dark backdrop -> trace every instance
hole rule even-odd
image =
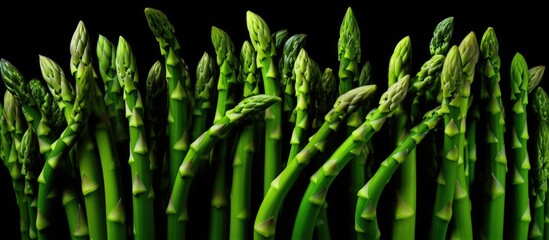
[[[514,54],[519,52],[524,55],[529,66],[548,65],[549,43],[546,36],[549,32],[549,15],[546,8],[531,1],[511,1],[494,3],[469,1],[441,1],[436,3],[412,1],[401,3],[390,1],[320,1],[313,3],[294,1],[226,1],[219,3],[204,0],[191,2],[179,1],[136,1],[124,5],[116,2],[88,1],[81,3],[75,1],[62,4],[41,2],[36,4],[16,2],[1,6],[0,21],[0,57],[9,60],[28,78],[41,76],[38,61],[39,54],[52,58],[69,72],[69,42],[80,19],[85,23],[94,45],[100,33],[115,43],[120,35],[129,42],[135,53],[142,78],[152,64],[161,58],[156,40],[149,29],[143,11],[145,7],[153,7],[164,11],[174,26],[182,48],[182,56],[193,70],[204,51],[214,54],[210,36],[211,27],[215,26],[229,33],[238,50],[244,40],[249,40],[245,18],[248,9],[265,18],[272,32],[286,28],[290,34],[303,33],[308,35],[306,47],[310,57],[314,58],[322,68],[330,67],[337,70],[337,42],[339,35],[339,28],[347,7],[352,7],[360,25],[363,62],[369,59],[373,68],[374,83],[378,84],[380,89],[385,89],[388,63],[396,43],[406,36],[411,36],[413,48],[412,59],[415,70],[430,56],[428,46],[434,28],[439,21],[450,16],[454,17],[454,35],[452,42],[457,45],[470,31],[475,31],[479,40],[488,26],[493,27],[500,43],[500,54],[502,61],[502,88],[506,88],[510,63]],[[1,224],[2,233],[17,233],[16,208],[7,170],[2,167],[0,173],[1,198],[7,201],[0,216]]]

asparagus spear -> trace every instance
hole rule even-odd
[[[38,239],[36,225],[37,207],[38,183],[36,180],[39,173],[43,166],[43,159],[39,153],[37,146],[38,144],[36,137],[31,127],[27,127],[21,139],[21,144],[18,150],[19,153],[19,157],[23,163],[21,171],[25,176],[25,187],[24,192],[26,196],[28,204],[29,219],[30,221],[29,235],[31,239]],[[84,222],[82,226],[87,226]]]
[[[217,94],[214,87],[218,77],[218,70],[216,66],[216,60],[205,51],[198,63],[196,70],[196,77],[197,81],[195,85],[195,98],[196,104],[193,113],[193,127],[191,139],[196,140],[206,129],[208,123],[213,122],[212,110],[215,106],[213,101]]]
[[[461,118],[459,138],[459,157],[457,166],[456,183],[455,187],[457,190],[454,195],[453,212],[457,213],[454,216],[455,221],[454,228],[451,234],[458,239],[472,239],[473,235],[471,215],[471,200],[469,196],[468,169],[468,162],[466,148],[467,143],[466,139],[467,125],[466,125],[470,103],[471,89],[473,82],[477,64],[480,54],[478,43],[475,33],[471,31],[461,42],[458,48],[460,53],[463,70],[463,84],[460,92],[461,102],[459,107]]]
[[[262,17],[250,11],[247,11],[246,18],[249,35],[252,44],[257,54],[256,60],[257,62],[257,67],[261,69],[264,88],[264,93],[273,96],[281,97],[279,83],[279,78],[275,60],[276,53],[275,42],[271,40],[269,27]],[[277,102],[265,111],[265,139],[264,152],[265,156],[264,173],[264,194],[266,194],[271,183],[280,172],[281,166],[281,143],[282,131],[281,127],[282,121],[281,117],[282,113],[281,103]]]
[[[134,234],[136,239],[153,239],[155,235],[155,224],[149,220],[154,218],[154,192],[152,186],[152,181],[149,161],[148,156],[147,136],[143,119],[143,104],[141,95],[137,86],[139,78],[137,68],[135,56],[130,45],[123,37],[119,37],[116,56],[117,77],[121,86],[124,86],[124,96],[126,107],[126,115],[129,124],[130,144],[130,158],[128,162],[131,168],[132,187],[133,219]]]
[[[91,83],[93,98],[91,108],[93,116],[93,124],[90,124],[95,140],[101,163],[105,193],[105,212],[107,220],[107,238],[126,239],[127,226],[125,222],[125,211],[122,189],[122,181],[120,164],[117,150],[109,118],[108,117],[105,102],[96,80]],[[93,70],[92,61],[91,42],[85,24],[80,20],[71,39],[70,48],[71,59],[70,64],[70,70],[76,81],[76,86],[79,85],[84,71],[89,67]]]
[[[532,221],[530,225],[528,237],[536,239],[546,239],[548,235],[549,226],[546,220],[548,215],[547,192],[547,187],[549,160],[547,153],[547,149],[549,149],[549,112],[548,105],[549,97],[542,87],[536,87],[532,94],[532,103],[527,113],[534,117],[527,120],[533,123],[533,144],[529,144],[528,148],[531,152],[534,160],[532,166],[532,170],[528,173],[530,174],[531,192],[530,206],[532,207]]]
[[[338,92],[338,80],[335,74],[331,68],[325,68],[320,78],[320,81],[317,81],[315,85],[316,87],[314,115],[311,126],[313,130],[318,130],[322,125],[324,121],[324,117],[330,110],[339,95]],[[369,84],[365,84],[360,86],[371,85]]]
[[[331,110],[326,114],[324,123],[310,138],[307,144],[287,165],[271,185],[263,199],[257,213],[254,224],[254,238],[259,239],[273,239],[275,235],[276,225],[280,209],[285,198],[292,187],[298,178],[301,172],[319,152],[325,152],[330,136],[337,132],[339,127],[348,117],[352,113],[362,106],[366,100],[370,98],[377,88],[374,84],[361,87],[356,88],[338,97]]]
[[[406,155],[410,153],[423,139],[432,129],[436,128],[443,114],[439,106],[426,113],[422,121],[410,130],[410,134],[406,136],[400,145],[395,148],[389,156],[381,164],[372,177],[361,189],[357,194],[358,198],[355,213],[355,230],[357,231],[359,239],[379,239],[381,235],[377,222],[377,206],[382,192],[386,185],[390,180],[392,176],[401,164],[407,160]]]
[[[283,50],[285,43],[287,42],[289,33],[287,29],[281,29],[271,34],[271,38],[275,40],[275,44],[276,52],[279,53]]]
[[[361,60],[360,33],[360,28],[351,7],[348,7],[345,14],[343,21],[340,27],[338,43],[338,53],[339,67],[338,76],[340,80],[339,85],[339,93],[340,95],[348,91],[353,88],[353,83],[359,76],[359,64]]]
[[[239,122],[262,111],[281,99],[277,97],[263,94],[252,96],[244,99],[236,106],[226,112],[225,116],[215,121],[213,125],[191,144],[190,150],[187,154],[178,172],[179,175],[172,190],[169,205],[168,203],[167,214],[171,214],[185,224],[188,217],[187,202],[189,196],[188,194],[194,174],[203,162],[203,155],[208,153],[218,141],[224,138],[235,126]],[[186,235],[182,235],[184,239]]]
[[[229,35],[224,31],[216,27],[212,27],[211,37],[217,56],[217,63],[219,67],[219,76],[217,88],[218,92],[216,111],[214,118],[214,122],[218,120],[224,116],[227,109],[230,109],[235,101],[235,84],[237,83],[238,63],[235,52],[234,45]],[[229,213],[228,208],[228,192],[230,191],[226,186],[225,182],[227,182],[226,168],[227,158],[232,154],[231,141],[224,139],[214,149],[213,168],[215,169],[214,182],[212,197],[212,205],[210,238],[215,239],[226,238],[228,222]]]
[[[233,167],[233,173],[230,204],[230,214],[229,239],[249,239],[250,215],[252,211],[251,206],[251,194],[252,170],[253,158],[256,147],[255,140],[255,123],[260,120],[257,117],[246,120],[238,136],[236,152],[234,156]],[[259,88],[257,79],[259,78],[255,60],[256,54],[251,44],[246,40],[241,48],[240,59],[240,78],[244,83],[243,97],[247,98],[259,94]]]
[[[378,107],[372,110],[368,115],[362,125],[357,128],[331,155],[328,159],[311,177],[310,183],[301,201],[294,226],[292,235],[292,239],[312,239],[315,221],[318,217],[319,212],[325,201],[330,185],[349,161],[359,154],[365,143],[370,140],[373,135],[380,130],[387,118],[391,116],[406,96],[410,78],[406,75],[397,82],[389,87],[387,91],[381,96]]]
[[[501,94],[499,83],[500,79],[500,70],[501,62],[499,54],[499,44],[496,36],[495,31],[492,27],[488,27],[484,33],[480,45],[481,52],[480,67],[480,72],[482,77],[481,88],[481,102],[485,109],[482,119],[486,122],[487,128],[484,134],[486,137],[485,143],[486,151],[483,156],[487,158],[485,187],[483,211],[480,229],[480,234],[483,238],[492,239],[502,239],[503,237],[505,194],[507,167],[507,162],[504,135],[505,124]]]
[[[510,236],[515,239],[524,239],[528,237],[528,229],[531,218],[524,215],[530,215],[529,194],[529,183],[528,174],[530,170],[530,162],[527,156],[527,143],[529,138],[527,126],[527,118],[526,111],[528,100],[528,80],[529,80],[527,64],[522,54],[516,53],[513,58],[511,63],[510,80],[511,85],[510,98],[510,103],[512,107],[509,125],[511,130],[509,134],[511,135],[512,143],[510,150],[510,160],[512,164],[509,166],[512,183],[509,187],[509,201],[510,211],[509,218],[510,228],[508,228]]]
[[[150,147],[148,156],[150,164],[150,169],[153,175],[153,183],[160,180],[160,174],[156,173],[160,167],[164,155],[165,149],[163,144],[163,140],[166,134],[167,106],[167,83],[165,80],[165,69],[160,61],[156,61],[150,68],[147,75],[144,112],[145,118],[145,125],[147,136],[147,145]]]

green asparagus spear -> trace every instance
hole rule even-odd
[[[126,107],[126,115],[129,124],[130,144],[130,158],[128,162],[131,168],[133,204],[133,223],[135,239],[153,239],[155,235],[155,224],[149,220],[154,218],[154,192],[152,186],[152,180],[148,155],[147,137],[144,124],[143,101],[138,86],[139,78],[135,56],[130,45],[123,37],[119,37],[116,55],[116,59],[117,77],[121,86],[124,86],[124,96]]]
[[[307,35],[305,34],[296,34],[292,36],[285,42],[283,52],[278,65],[282,84],[284,88],[283,111],[284,115],[284,123],[288,128],[292,129],[295,122],[295,117],[293,113],[296,104],[296,100],[295,85],[296,77],[293,71],[296,59],[301,49],[305,47]]]
[[[499,44],[496,36],[495,31],[492,27],[488,27],[484,33],[480,43],[481,57],[479,61],[481,77],[481,103],[485,110],[482,117],[487,125],[486,131],[483,135],[485,136],[485,144],[483,156],[487,164],[484,183],[485,187],[483,211],[480,223],[480,237],[488,239],[503,239],[505,195],[507,168],[507,161],[504,134],[505,123],[500,85],[500,74],[501,60],[499,54]]]
[[[281,97],[279,84],[279,78],[275,59],[276,55],[275,43],[270,37],[270,31],[268,26],[262,17],[250,11],[247,11],[246,18],[249,35],[252,44],[257,54],[256,60],[257,62],[257,67],[261,69],[261,73],[264,87],[264,93],[273,96]],[[279,173],[282,165],[281,161],[282,143],[281,145],[282,133],[282,104],[279,102],[274,104],[265,111],[265,139],[264,152],[265,156],[264,173],[264,193],[266,194],[271,183]]]
[[[447,17],[438,23],[434,30],[433,35],[430,42],[429,48],[431,55],[446,55],[450,48],[451,47],[450,42],[453,34],[454,24],[454,17]]]
[[[353,88],[353,83],[359,76],[359,64],[361,60],[360,32],[360,28],[351,7],[348,7],[345,14],[343,21],[340,27],[338,45],[338,53],[339,67],[338,76],[340,80],[339,85],[339,93],[340,95],[348,91]]]
[[[193,127],[191,139],[195,140],[206,130],[207,124],[213,122],[214,112],[213,110],[215,106],[214,101],[217,94],[215,90],[215,83],[217,83],[218,74],[218,69],[216,66],[216,60],[206,52],[204,52],[197,66],[196,71],[195,98],[196,104],[193,113]]]

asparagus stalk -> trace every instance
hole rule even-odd
[[[179,175],[172,190],[169,205],[168,203],[167,214],[171,214],[185,224],[188,217],[187,201],[189,196],[188,194],[193,177],[197,170],[203,162],[203,155],[208,153],[218,141],[226,137],[229,132],[241,121],[262,111],[281,99],[277,97],[263,94],[252,96],[244,99],[236,106],[226,112],[225,116],[219,119],[197,139],[192,143],[190,149],[178,171]]]
[[[285,198],[303,170],[317,154],[326,150],[329,139],[334,133],[338,131],[339,127],[348,117],[352,113],[362,106],[373,94],[377,88],[374,84],[353,89],[338,97],[331,110],[326,114],[324,123],[310,138],[307,144],[287,165],[271,185],[263,199],[257,213],[254,224],[254,238],[259,239],[273,239],[275,236],[276,225],[280,209]]]
[[[257,62],[257,67],[261,69],[261,73],[264,87],[264,93],[273,96],[281,97],[279,83],[279,78],[275,60],[276,54],[275,42],[271,40],[269,27],[262,17],[250,11],[247,11],[246,19],[247,23],[247,27],[252,44],[257,54],[256,60]],[[265,156],[264,173],[264,194],[266,194],[272,181],[275,179],[280,172],[281,166],[281,143],[282,131],[281,127],[282,121],[282,104],[279,102],[274,104],[265,111],[265,139],[264,152]]]
[[[288,39],[289,35],[289,33],[287,29],[281,29],[271,34],[271,38],[274,39],[275,43],[276,52],[279,53],[282,51]]]
[[[105,210],[107,225],[107,237],[115,239],[126,239],[127,226],[125,222],[125,210],[122,189],[122,181],[120,164],[113,131],[107,114],[107,110],[104,99],[98,85],[94,80],[91,84],[94,105],[93,103],[91,107],[94,122],[90,126],[94,135],[95,140],[101,163],[105,193]],[[71,55],[70,70],[72,75],[75,76],[76,84],[78,86],[82,75],[81,70],[90,67],[93,72],[92,60],[91,43],[84,23],[80,21],[71,39],[70,51]]]
[[[492,27],[488,27],[485,32],[480,43],[481,55],[482,58],[479,60],[482,79],[481,86],[481,101],[486,110],[482,117],[487,124],[485,144],[486,150],[485,155],[488,166],[486,169],[485,190],[484,203],[480,229],[480,234],[483,238],[490,239],[503,239],[504,214],[507,162],[504,135],[505,124],[501,94],[499,83],[500,79],[500,70],[501,62],[499,54],[499,44],[496,36],[495,31]]]
[[[469,194],[468,174],[469,174],[466,148],[467,143],[466,138],[467,125],[466,125],[470,103],[471,89],[473,82],[477,64],[480,54],[478,43],[475,33],[471,31],[461,42],[458,48],[460,53],[463,70],[463,84],[460,91],[461,102],[459,107],[461,118],[458,150],[460,155],[458,159],[456,179],[456,190],[454,197],[453,212],[455,212],[454,219],[454,228],[451,234],[458,239],[472,239],[473,235],[471,215],[471,201]]]
[[[437,180],[437,185],[434,208],[432,217],[430,237],[433,239],[442,239],[446,238],[449,223],[452,217],[453,200],[456,187],[456,178],[460,153],[459,151],[460,147],[460,136],[461,114],[460,110],[461,102],[461,96],[460,92],[463,85],[463,67],[461,61],[461,56],[458,46],[453,45],[450,49],[443,65],[441,77],[441,90],[443,98],[441,107],[444,114],[444,142],[442,152],[443,159],[442,159]]]
[[[509,167],[511,169],[510,174],[511,179],[513,179],[509,189],[509,200],[508,205],[510,210],[509,219],[510,226],[509,231],[510,236],[515,239],[526,239],[528,236],[528,230],[531,219],[530,216],[529,191],[529,181],[528,176],[530,169],[530,162],[527,156],[527,143],[529,138],[527,126],[527,118],[526,111],[528,100],[528,80],[529,80],[527,64],[522,54],[516,53],[513,58],[511,63],[510,78],[511,87],[510,96],[511,116],[509,124],[512,143],[510,150],[510,159],[511,163]]]
[[[339,95],[338,92],[338,80],[335,74],[331,68],[325,68],[320,78],[320,81],[315,82],[316,87],[314,115],[311,126],[313,130],[318,130],[322,126],[324,121],[324,117],[330,110]],[[369,84],[365,84],[360,86],[371,85]]]
[[[245,121],[238,137],[236,152],[234,156],[233,167],[233,173],[230,204],[230,214],[229,239],[249,239],[249,230],[251,226],[250,218],[251,208],[251,193],[252,171],[253,158],[256,146],[255,141],[255,128],[254,124],[260,120],[252,118]],[[246,40],[241,48],[240,61],[240,77],[244,82],[243,96],[246,98],[259,94],[258,79],[259,78],[255,60],[256,54],[251,44]]]
[[[163,144],[163,140],[166,134],[167,106],[167,83],[165,80],[165,69],[160,61],[156,61],[150,68],[147,75],[144,112],[145,118],[145,125],[147,136],[147,144],[149,148],[148,158],[150,163],[150,168],[153,179],[153,182],[156,187],[156,181],[160,181],[160,174],[157,173],[160,167],[164,155],[165,149]]]
[[[358,239],[378,239],[382,236],[377,223],[377,206],[383,190],[395,172],[402,163],[407,160],[406,155],[410,153],[423,139],[430,131],[436,127],[443,114],[439,107],[427,112],[421,122],[410,130],[410,134],[405,137],[400,145],[395,148],[389,156],[381,164],[372,177],[361,189],[357,194],[358,198],[355,213],[355,229],[358,234]]]
[[[547,149],[549,149],[549,111],[548,107],[549,97],[542,87],[537,87],[532,94],[532,104],[527,113],[534,117],[527,120],[534,123],[533,126],[533,144],[529,144],[528,148],[533,154],[532,171],[530,171],[531,194],[532,220],[529,230],[529,238],[540,239],[545,239],[549,236],[547,218],[548,214],[547,193],[547,187],[549,160],[547,153]]]
[[[104,84],[104,99],[107,109],[107,111],[113,131],[116,134],[114,135],[116,143],[126,143],[129,137],[128,133],[127,124],[125,119],[123,93],[123,87],[121,86],[116,78],[116,47],[106,36],[99,34],[96,49],[96,53],[98,61],[99,71],[102,80]]]
[[[406,96],[410,78],[406,75],[396,83],[389,87],[387,91],[381,96],[378,107],[372,110],[368,115],[362,125],[357,128],[331,155],[325,163],[313,174],[309,185],[302,199],[297,215],[292,234],[292,239],[312,239],[314,230],[314,225],[321,208],[325,202],[328,191],[331,184],[348,162],[359,154],[366,142],[370,140],[373,135],[380,130],[387,118],[391,116]]]
[[[147,136],[143,119],[144,115],[142,98],[138,86],[139,79],[135,57],[132,49],[128,42],[121,36],[118,42],[116,57],[117,77],[121,86],[124,86],[124,96],[126,107],[126,115],[129,124],[130,144],[130,157],[128,162],[131,168],[132,187],[133,219],[134,234],[136,239],[153,239],[155,235],[155,224],[149,220],[154,218],[154,192],[152,186],[152,181],[149,161],[148,156]]]
[[[217,56],[217,63],[219,67],[219,76],[217,88],[218,96],[216,109],[216,113],[214,117],[214,122],[222,118],[225,114],[227,109],[230,109],[235,101],[235,84],[237,83],[238,63],[235,52],[234,45],[229,35],[224,31],[216,27],[212,27],[211,37]],[[226,238],[229,214],[228,207],[229,202],[228,197],[229,190],[226,186],[227,179],[226,170],[227,159],[231,154],[232,151],[230,141],[224,139],[214,148],[214,164],[213,168],[215,169],[214,182],[212,197],[212,205],[210,238],[215,239]]]

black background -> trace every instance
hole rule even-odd
[[[99,33],[116,43],[119,36],[123,36],[131,45],[136,56],[142,79],[150,66],[161,58],[156,40],[149,29],[143,11],[145,7],[153,7],[163,11],[175,27],[177,37],[182,47],[181,55],[193,70],[204,51],[214,55],[210,35],[211,27],[216,26],[229,34],[238,50],[244,41],[249,39],[246,24],[246,11],[250,10],[264,18],[272,32],[286,28],[290,34],[303,33],[308,35],[306,48],[310,57],[314,58],[322,68],[338,69],[337,42],[339,35],[339,28],[347,7],[351,6],[361,28],[362,55],[363,62],[369,60],[373,68],[374,83],[381,89],[385,89],[387,80],[387,67],[396,42],[409,35],[413,44],[412,63],[414,73],[429,56],[429,44],[434,28],[439,21],[450,16],[454,16],[454,32],[452,43],[457,45],[470,31],[474,31],[479,41],[487,27],[494,27],[500,45],[502,88],[507,88],[510,62],[517,51],[524,55],[529,67],[549,64],[549,42],[546,36],[549,32],[549,10],[533,1],[500,1],[496,2],[452,1],[428,2],[409,1],[402,3],[391,1],[319,1],[314,3],[295,1],[234,1],[215,2],[202,0],[190,2],[182,1],[136,1],[124,4],[116,2],[93,1],[58,3],[29,3],[14,2],[0,7],[0,57],[9,60],[28,78],[41,76],[38,61],[39,54],[49,57],[61,65],[69,74],[69,43],[79,20],[84,21],[94,45]],[[0,198],[7,200],[0,215],[2,234],[18,232],[14,200],[7,170],[0,170]]]

